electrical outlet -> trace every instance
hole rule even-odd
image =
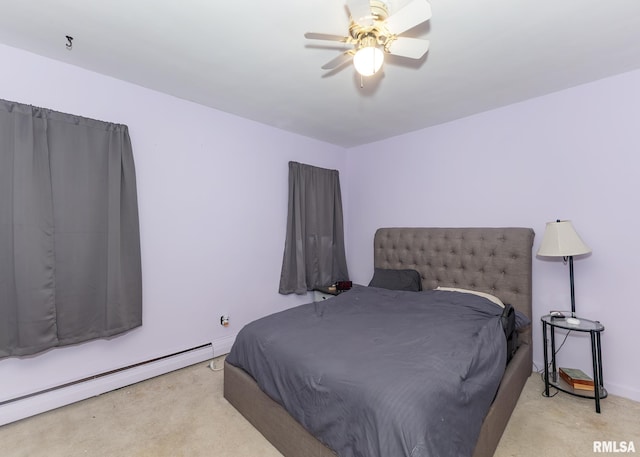
[[[225,327],[229,326],[229,323],[230,319],[228,315],[224,315],[220,316],[220,324]]]

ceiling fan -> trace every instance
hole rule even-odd
[[[385,53],[413,59],[420,59],[429,49],[429,40],[398,36],[404,32],[430,19],[431,15],[431,9],[427,0],[413,0],[394,14],[389,15],[388,3],[382,0],[347,0],[345,5],[350,18],[349,32],[347,36],[318,33],[305,33],[305,39],[336,41],[354,45],[354,47],[323,65],[322,69],[330,70],[338,67],[352,59],[356,70],[363,76],[371,76],[381,69]]]

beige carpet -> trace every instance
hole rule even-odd
[[[0,427],[0,457],[71,457],[75,456],[180,457],[214,456],[219,457],[277,457],[282,456],[222,397],[223,373],[212,371],[207,364],[202,363],[53,411]],[[577,398],[561,393],[553,398],[542,398],[543,383],[538,375],[533,375],[529,380],[496,453],[496,457],[582,456],[593,455],[593,440],[635,441],[636,453],[640,454],[640,403],[612,396],[602,401],[602,414],[595,414],[593,401]],[[221,366],[222,359],[216,359],[216,365]]]

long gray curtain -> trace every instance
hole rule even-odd
[[[337,171],[289,161],[289,192],[287,230],[279,290],[281,294],[303,294],[318,287],[328,286],[339,280],[348,280],[348,275],[344,244],[343,214],[339,175]]]
[[[132,150],[127,126],[88,119],[0,99],[0,357],[29,355],[54,347],[115,335],[142,325],[142,284],[136,182]]]

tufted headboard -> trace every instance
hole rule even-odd
[[[493,294],[523,313],[531,319],[532,315],[532,250],[534,231],[529,228],[428,228],[381,228],[377,230],[374,239],[374,264],[375,268],[396,269],[414,269],[420,272],[423,289],[433,289],[439,286],[472,289]]]

